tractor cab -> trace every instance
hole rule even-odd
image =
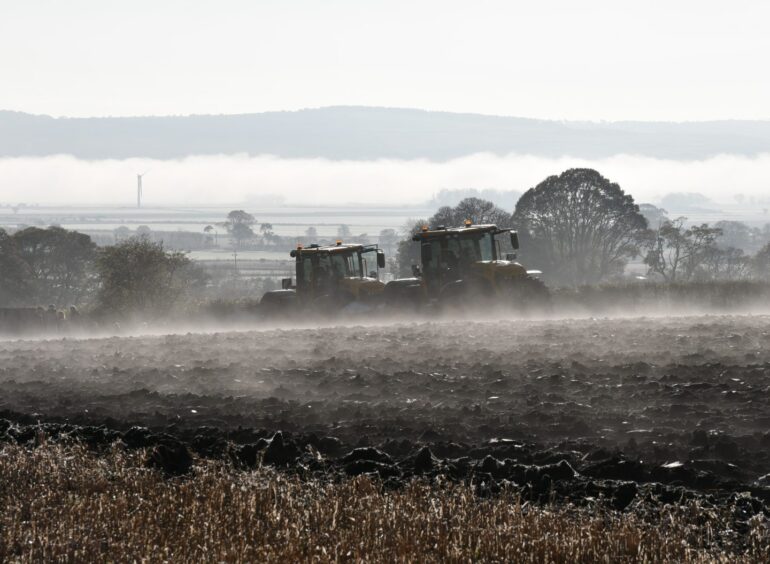
[[[298,299],[302,301],[312,301],[322,298],[338,302],[365,301],[381,292],[385,285],[380,280],[379,270],[385,267],[385,254],[375,245],[347,244],[338,241],[335,245],[322,246],[315,244],[305,247],[298,245],[296,249],[290,252],[290,256],[295,259],[296,273],[296,284],[290,279],[284,279],[282,285],[285,290],[294,290]]]
[[[517,232],[507,228],[499,228],[493,224],[473,225],[469,220],[462,227],[449,227],[439,226],[432,229],[426,226],[413,236],[413,240],[420,243],[421,267],[414,266],[414,274],[421,279],[424,288],[428,295],[439,295],[448,285],[461,282],[482,281],[494,291],[503,279],[509,279],[527,276],[527,270],[516,262],[516,251],[519,247]]]

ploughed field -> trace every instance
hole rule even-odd
[[[372,505],[358,508],[369,520],[388,503],[412,508],[458,496],[465,511],[484,513],[474,503],[518,510],[506,529],[522,536],[526,519],[545,514],[574,528],[565,531],[561,554],[533,541],[518,553],[502,551],[512,543],[490,542],[487,552],[472,543],[507,522],[503,516],[475,523],[476,535],[438,534],[446,553],[423,538],[410,550],[402,537],[392,558],[418,554],[424,559],[476,557],[593,559],[598,556],[697,559],[746,557],[760,560],[770,555],[766,520],[770,513],[770,316],[701,316],[665,318],[416,323],[261,330],[248,332],[0,342],[0,468],[15,456],[31,467],[25,474],[49,480],[36,466],[69,457],[98,474],[100,459],[156,475],[156,487],[188,487],[208,472],[239,485],[281,483],[306,495],[308,487],[345,506],[351,497],[373,492]],[[327,540],[292,553],[219,552],[220,557],[277,558],[371,558],[357,534],[317,553],[319,545],[333,540],[326,527]],[[607,536],[631,526],[640,540],[634,543],[626,530],[613,550],[582,551],[564,548],[597,523]],[[21,558],[28,555],[22,532],[5,532],[0,547]],[[376,529],[386,539],[391,522],[385,519]],[[667,528],[673,552],[665,552]]]

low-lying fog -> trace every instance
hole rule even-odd
[[[425,323],[434,326],[464,326],[471,323],[489,326],[519,324],[526,326],[544,326],[553,322],[578,323],[583,321],[594,322],[602,320],[635,323],[641,320],[668,322],[680,318],[701,318],[705,324],[722,316],[760,320],[770,318],[770,304],[765,301],[745,300],[743,304],[730,307],[708,307],[694,299],[692,304],[681,303],[677,304],[662,299],[657,306],[642,303],[619,305],[607,305],[601,308],[575,304],[557,304],[549,311],[532,311],[528,313],[514,313],[498,308],[493,312],[470,309],[448,313],[424,312],[402,313],[351,311],[326,318],[308,313],[276,318],[260,318],[246,314],[225,319],[201,316],[187,320],[170,317],[163,320],[150,321],[126,318],[120,322],[90,325],[86,322],[77,327],[65,327],[60,330],[9,332],[4,333],[0,327],[0,342],[24,340],[87,339],[115,337],[131,337],[264,331],[323,330],[356,327],[386,328],[397,326],[415,327]]]
[[[336,161],[321,159],[290,159],[267,156],[250,157],[246,155],[196,156],[175,160],[132,159],[88,161],[65,155],[46,157],[0,159],[1,202],[80,205],[87,204],[133,205],[136,197],[136,174],[147,172],[144,182],[144,201],[146,205],[212,205],[242,202],[278,201],[290,205],[339,205],[343,204],[414,205],[423,203],[439,190],[474,187],[524,191],[547,177],[572,167],[593,167],[629,192],[639,201],[656,203],[666,194],[673,192],[700,192],[718,203],[734,204],[736,195],[765,200],[770,176],[770,154],[753,157],[725,155],[698,161],[665,160],[629,155],[620,155],[605,159],[549,158],[524,155],[495,156],[490,154],[479,154],[442,162],[419,160]]]

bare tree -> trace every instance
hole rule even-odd
[[[743,249],[733,248],[735,247],[722,248],[715,245],[709,247],[704,257],[704,262],[701,269],[696,273],[696,277],[700,276],[704,278],[718,280],[744,280],[749,278],[752,272],[752,259],[744,253]]]
[[[679,280],[690,280],[699,268],[704,266],[708,257],[713,255],[716,240],[721,234],[721,230],[704,224],[686,228],[686,217],[679,217],[662,225],[649,240],[648,249],[644,262],[649,266],[649,272],[658,274],[665,280],[671,282]]]
[[[512,220],[511,214],[496,206],[493,202],[474,197],[462,199],[455,207],[443,206],[430,218],[429,223],[433,228],[442,225],[448,227],[455,227],[463,225],[464,221],[469,220],[475,224],[496,224],[501,227],[509,227]]]

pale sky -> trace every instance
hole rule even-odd
[[[622,120],[770,119],[770,32],[770,1],[639,1],[437,1],[163,0],[0,0],[0,109],[64,116],[152,115],[255,112],[338,105],[388,106],[557,119]]]

